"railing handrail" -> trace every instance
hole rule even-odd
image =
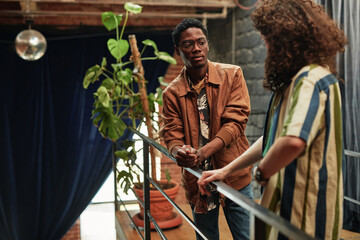
[[[288,221],[269,210],[258,204],[241,193],[230,187],[223,182],[219,181],[216,181],[212,183],[216,186],[217,190],[231,200],[247,210],[258,218],[267,224],[276,228],[280,232],[286,236],[293,239],[315,239],[293,225]],[[169,154],[168,150],[163,146],[152,139],[146,136],[135,129],[129,128],[132,132],[139,136],[143,141],[159,150],[162,153],[168,157],[173,161],[176,162],[175,158]],[[202,172],[199,168],[184,168],[188,171],[194,175],[199,178],[201,176]]]
[[[346,156],[358,158],[360,158],[360,153],[358,152],[353,151],[349,150],[344,149],[346,150],[344,150]]]
[[[349,150],[346,150],[345,148],[344,152],[346,156],[351,157],[357,158],[360,159],[360,153],[358,152],[353,151]],[[354,204],[360,205],[360,201],[359,201],[348,196],[344,196],[344,200],[346,200],[353,203]]]

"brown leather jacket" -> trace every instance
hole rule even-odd
[[[212,163],[215,169],[223,167],[229,163],[244,152],[249,146],[247,139],[244,133],[250,110],[250,101],[246,84],[240,67],[232,65],[212,62],[208,61],[208,65],[209,79],[206,85],[206,90],[210,111],[209,134],[209,140],[218,137],[222,139],[226,146],[211,156]],[[199,115],[197,107],[197,97],[195,92],[190,89],[187,80],[186,68],[184,67],[179,76],[171,82],[163,92],[163,106],[164,124],[162,127],[161,134],[170,153],[175,145],[191,145],[194,149],[199,149]],[[182,185],[184,186],[187,200],[196,205],[199,194],[197,182],[197,178],[182,168]],[[233,172],[224,182],[238,190],[248,185],[251,181],[251,167]]]

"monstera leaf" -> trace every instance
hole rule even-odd
[[[102,13],[102,22],[103,24],[107,29],[109,31],[116,29],[120,24],[122,20],[122,15],[117,15],[112,12],[106,12]]]
[[[175,64],[177,63],[175,59],[167,53],[166,52],[162,52],[158,51],[158,49],[156,43],[154,41],[147,39],[141,42],[146,46],[150,46],[154,49],[154,53],[159,59],[167,62],[171,64]]]
[[[147,39],[141,42],[146,46],[150,46],[153,47],[155,52],[158,52],[158,50],[157,46],[155,42],[149,39]]]
[[[101,86],[100,86],[97,91],[97,95],[99,100],[101,103],[105,108],[109,107],[109,105],[110,97],[108,92],[106,88],[107,87]]]
[[[88,69],[83,80],[83,86],[86,90],[91,82],[92,83],[93,83],[99,79],[99,77],[103,72],[102,68],[98,65],[96,65]]]
[[[126,85],[129,85],[127,84],[131,83],[132,79],[132,70],[128,68],[125,68],[127,69],[117,72],[117,75],[118,79]]]
[[[126,10],[132,13],[137,14],[141,13],[142,10],[142,6],[128,2],[127,3],[126,2],[124,6],[125,10]]]
[[[159,57],[159,59],[160,59],[167,62],[171,64],[175,64],[177,63],[175,59],[166,52],[155,52],[155,55]]]
[[[116,117],[108,112],[102,111],[104,112],[100,112],[94,113],[98,115],[94,118],[93,122],[97,127],[100,122],[100,126],[98,128],[103,137],[109,138],[110,140],[115,141],[120,138],[123,134],[126,128],[126,124],[120,119]]]
[[[109,39],[107,43],[108,48],[112,56],[118,60],[119,60],[124,56],[126,55],[129,49],[129,44],[127,40],[121,39],[117,40],[112,38],[113,39]]]

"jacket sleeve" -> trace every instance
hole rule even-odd
[[[246,123],[248,122],[248,117],[250,113],[250,100],[246,84],[241,68],[237,68],[233,75],[233,80],[227,81],[229,90],[228,97],[226,101],[224,110],[221,119],[221,124],[222,126],[218,132],[215,136],[221,138],[224,142],[224,146],[227,146],[236,139],[245,134]]]
[[[178,99],[175,95],[170,89],[166,89],[163,93],[163,124],[161,128],[160,134],[163,138],[169,152],[171,153],[172,147],[179,145],[184,145],[183,122],[181,116],[181,111],[179,105]]]

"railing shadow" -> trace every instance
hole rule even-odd
[[[266,225],[272,226],[288,238],[298,240],[305,240],[315,239],[299,229],[286,220],[253,201],[246,196],[220,181],[216,181],[211,183],[216,187],[217,191],[221,193],[243,208],[247,209],[250,213],[250,237],[255,240],[266,239],[265,228]],[[175,162],[175,160],[169,153],[167,149],[158,143],[134,129],[130,129],[143,140],[144,170],[143,168],[144,178],[144,203],[139,199],[144,209],[144,236],[134,223],[124,203],[120,200],[128,214],[136,229],[141,238],[147,240],[151,239],[150,230],[150,222],[152,222],[161,239],[167,239],[165,234],[160,228],[150,213],[150,196],[149,187],[150,183],[156,187],[174,207],[194,229],[199,234],[205,239],[208,239],[196,226],[195,224],[182,210],[158,185],[149,175],[149,146],[153,146],[166,156]],[[203,172],[200,169],[196,168],[184,168],[188,171],[199,178]]]

